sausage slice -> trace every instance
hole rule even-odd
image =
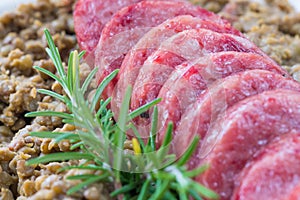
[[[121,0],[123,1],[115,0],[78,0],[75,5],[73,14],[74,22],[74,27],[76,35],[77,41],[81,50],[86,50],[85,59],[92,68],[94,65],[94,51],[97,45],[103,28],[106,23],[111,20],[112,16],[120,9],[124,7],[141,1],[142,0]]]
[[[239,181],[236,181],[238,186],[235,190],[232,200],[255,200],[259,199],[270,200],[276,199],[297,200],[300,196],[300,156],[300,132],[296,133],[290,133],[277,138],[259,152],[251,162],[247,164],[247,165],[239,176]]]

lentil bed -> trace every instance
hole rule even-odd
[[[26,166],[25,161],[31,157],[35,157],[53,152],[63,152],[70,151],[70,145],[66,140],[56,144],[52,139],[42,139],[30,136],[28,132],[45,130],[66,131],[71,131],[75,128],[70,125],[64,125],[60,119],[55,117],[38,117],[32,120],[24,117],[25,113],[38,110],[50,110],[67,112],[66,105],[50,97],[37,93],[37,89],[44,88],[63,94],[62,88],[54,81],[44,74],[39,73],[32,68],[36,65],[45,68],[56,74],[55,69],[44,50],[47,45],[43,31],[45,27],[49,29],[59,50],[62,54],[62,58],[66,62],[70,51],[78,48],[74,32],[72,13],[74,0],[39,0],[34,4],[21,5],[16,11],[0,16],[0,195],[2,200],[20,199],[109,199],[109,192],[113,189],[111,185],[98,183],[90,186],[83,191],[70,196],[66,195],[66,191],[71,187],[79,183],[79,181],[66,180],[66,176],[87,173],[102,173],[97,171],[70,170],[66,172],[58,171],[62,167],[77,164],[83,161],[53,162],[48,164],[35,166]],[[253,41],[275,60],[289,71],[296,80],[300,80],[300,14],[295,12],[285,0],[267,0],[263,5],[247,0],[237,0],[233,1],[223,0],[210,1],[204,0],[191,0],[197,4],[220,14],[232,22],[235,27],[243,32]],[[81,77],[86,77],[91,70],[84,62],[81,66]],[[90,87],[92,93],[95,84]]]

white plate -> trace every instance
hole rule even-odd
[[[289,0],[290,2],[299,13],[300,11],[300,1],[298,0]]]
[[[0,13],[2,13],[12,11],[16,9],[19,4],[32,2],[36,2],[36,0],[0,0]]]

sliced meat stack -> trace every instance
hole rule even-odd
[[[220,115],[208,132],[190,162],[191,165],[196,166],[200,164],[208,164],[210,168],[202,174],[198,176],[196,180],[211,188],[219,193],[223,199],[229,199],[232,194],[234,187],[234,181],[236,177],[245,166],[248,161],[252,159],[254,154],[277,136],[289,133],[294,130],[300,131],[300,93],[292,90],[281,90],[277,90],[267,91],[247,98],[237,103],[230,108],[226,110],[225,114]]]
[[[199,7],[196,7],[186,2],[180,1],[142,1],[142,2],[125,7],[118,11],[106,25],[102,31],[100,39],[95,52],[95,66],[99,67],[99,71],[96,77],[99,83],[110,73],[114,70],[120,68],[123,60],[128,51],[135,45],[142,36],[152,28],[160,24],[170,18],[181,15],[190,15],[200,17],[201,19],[210,20],[217,23],[228,25],[228,23],[224,21],[218,16]],[[118,79],[114,79],[103,93],[104,97],[111,96],[114,87]]]
[[[179,145],[188,146],[190,142],[195,136],[196,134],[200,136],[200,138],[205,138],[206,134],[214,123],[219,116],[223,117],[227,113],[224,113],[229,107],[246,98],[260,93],[264,91],[279,89],[286,89],[298,91],[300,92],[300,84],[294,80],[285,78],[279,74],[264,70],[249,70],[232,75],[222,79],[218,80],[211,84],[208,83],[209,79],[206,83],[207,87],[201,90],[203,93],[196,97],[189,99],[186,97],[191,103],[185,105],[175,104],[174,110],[183,110],[184,114],[179,122],[180,117],[175,118],[174,122],[180,123],[174,135],[175,146]],[[179,149],[175,152],[179,155],[183,153],[184,149]],[[159,143],[161,143],[164,135],[163,132],[159,136]],[[203,83],[198,84],[200,85],[206,85],[202,78]],[[183,95],[178,92],[178,97]],[[186,109],[182,106],[189,107]],[[190,92],[194,93],[198,90]],[[165,107],[165,104],[161,105]]]
[[[243,36],[240,32],[234,29],[228,24],[220,24],[216,22],[212,21],[208,21],[198,17],[193,17],[189,15],[184,15],[172,18],[153,28],[142,37],[132,48],[127,54],[122,64],[120,74],[119,80],[114,91],[113,96],[114,100],[112,103],[112,109],[117,113],[119,112],[120,106],[122,102],[122,98],[125,94],[126,89],[128,85],[134,86],[137,77],[146,60],[152,53],[158,49],[162,42],[174,35],[185,30],[196,29],[207,29],[212,30],[216,32],[223,33],[230,33],[239,36]],[[132,99],[132,105],[136,104]]]
[[[102,98],[112,97],[111,107],[117,120],[122,101],[128,86],[133,88],[130,106],[130,112],[158,97],[163,99],[158,105],[159,129],[157,137],[157,146],[161,145],[168,122],[173,122],[174,128],[172,150],[177,156],[182,155],[196,135],[201,137],[199,144],[188,164],[189,169],[205,164],[210,168],[196,177],[197,181],[217,192],[221,199],[285,199],[299,199],[300,189],[299,147],[300,135],[300,84],[292,79],[285,70],[279,66],[261,50],[227,22],[215,14],[181,0],[167,1],[151,1],[125,0],[109,2],[102,0],[79,0],[76,5],[74,15],[75,29],[80,47],[88,52],[86,59],[89,63],[99,68],[96,79],[100,82],[115,69],[120,69],[118,76],[108,85]],[[152,110],[133,120],[141,135],[146,138],[149,136],[149,127]]]
[[[185,62],[190,62],[200,57],[202,57],[208,54],[217,52],[230,51],[247,52],[256,53],[263,56],[265,54],[256,46],[248,40],[231,34],[219,33],[205,29],[199,29],[195,30],[193,29],[181,32],[166,40],[160,45],[159,49],[148,58],[141,69],[134,86],[132,97],[132,107],[135,109],[148,102],[156,98],[161,88],[175,67]],[[148,93],[152,95],[151,97]]]
[[[159,49],[152,54],[144,63],[143,67],[141,68],[133,89],[131,101],[131,109],[134,110],[158,97],[159,92],[173,71],[181,64],[185,62],[186,64],[209,54],[217,52],[232,51],[254,53],[262,56],[275,66],[276,64],[272,61],[256,46],[247,39],[231,34],[219,33],[205,29],[200,29],[196,30],[187,30],[177,34],[166,40],[160,45]],[[135,123],[142,135],[144,135],[143,131],[149,132],[149,128],[145,128],[151,122],[147,119],[139,118]]]
[[[278,81],[283,83],[283,85],[277,85],[280,87],[290,83],[297,88],[298,84],[294,81],[290,80],[286,82],[286,79],[280,75],[288,76],[284,70],[263,57],[256,54],[239,52],[222,52],[218,53],[214,53],[204,57],[202,57],[189,64],[183,64],[173,71],[168,79],[163,86],[159,93],[158,97],[162,98],[162,102],[158,105],[159,127],[161,127],[158,136],[158,141],[160,144],[164,136],[165,131],[169,121],[173,121],[175,127],[188,106],[194,103],[199,96],[209,87],[208,100],[212,99],[214,95],[213,92],[217,92],[211,85],[217,80],[242,71],[253,70],[253,72],[242,74],[220,81],[213,85],[217,86],[221,86],[221,93],[232,90],[235,82],[236,88],[243,87],[243,82],[248,84],[241,89],[258,89],[246,87],[257,81],[257,84],[265,84],[262,89],[271,89],[277,86],[272,83],[271,77],[275,78],[274,83]],[[202,136],[205,129],[201,129],[194,122],[198,121],[200,116],[195,117],[200,114],[209,114],[199,110],[198,103],[195,103],[193,107],[189,109],[186,113],[193,113],[193,116],[187,116],[182,119],[184,126],[180,126],[182,130],[175,131],[185,134],[184,140],[188,141],[192,139],[191,134],[197,133]],[[252,69],[261,69],[275,72],[270,74],[265,71],[258,71]],[[225,90],[225,86],[230,87]],[[226,99],[222,98],[220,99],[223,101]],[[252,74],[256,72],[259,74]],[[241,92],[246,93],[246,91]]]

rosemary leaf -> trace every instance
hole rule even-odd
[[[63,133],[57,132],[45,131],[42,131],[38,132],[30,132],[29,134],[32,136],[42,138],[56,138],[62,134]]]
[[[96,135],[90,132],[80,131],[79,130],[79,134],[81,139],[83,143],[84,144],[92,150],[92,152],[98,152],[96,153],[101,154],[101,152],[104,152],[105,148],[104,150],[102,143],[103,145],[104,140],[102,141],[99,140]],[[106,162],[109,160],[105,160]]]
[[[141,190],[137,200],[146,200],[148,195],[148,189],[150,185],[150,179],[146,179],[146,181],[144,182]]]
[[[88,76],[85,80],[81,88],[82,95],[83,94],[85,94],[87,89],[94,77],[98,70],[98,68],[94,68],[90,73]]]
[[[93,100],[92,100],[90,108],[92,112],[95,109],[96,105],[99,100],[100,97],[102,93],[106,87],[110,82],[117,74],[119,71],[119,69],[117,69],[115,70],[102,81],[98,87],[94,96]]]
[[[47,75],[58,82],[60,85],[64,85],[62,80],[51,72],[45,69],[38,66],[34,66],[33,68]]]
[[[190,190],[188,191],[193,198],[193,199],[198,200],[203,200],[195,190],[191,188],[192,189],[188,189]]]
[[[91,184],[102,180],[104,178],[100,176],[95,176],[93,177],[92,177],[82,182],[71,188],[67,191],[67,195],[70,195],[76,192],[77,192],[85,187],[89,186]]]
[[[147,111],[152,107],[157,104],[161,101],[161,98],[156,98],[158,99],[155,99],[148,103],[140,107],[133,111],[129,114],[129,120],[130,120],[138,116]]]
[[[67,179],[70,180],[84,180],[94,178],[95,176],[99,177],[97,179],[97,181],[102,181],[108,178],[109,176],[109,174],[107,173],[105,173],[100,175],[90,174],[84,174],[80,175],[68,176]]]
[[[80,139],[79,135],[75,134],[71,132],[69,133],[64,133],[66,132],[62,133],[58,136],[55,138],[55,142],[57,142],[57,143],[63,140],[74,140],[79,141]]]
[[[96,114],[96,118],[99,118],[100,116],[106,108],[109,103],[110,103],[112,98],[110,96],[109,98],[105,100],[106,101],[101,100],[100,105],[100,107]]]
[[[74,54],[76,52],[71,52],[69,56],[68,64],[67,77],[67,84],[69,91],[73,91],[73,86],[74,88],[73,84],[74,82],[73,79],[75,71],[74,73],[73,61],[74,59],[73,60]]]
[[[184,172],[184,174],[186,177],[190,177],[191,178],[196,176],[202,173],[209,168],[208,167],[207,165],[203,165],[190,171]]]
[[[219,199],[219,197],[216,193],[200,184],[196,182],[192,183],[194,184],[190,184],[192,185],[192,189],[194,189],[196,191],[200,194],[209,199]]]
[[[165,180],[159,179],[157,182],[156,189],[155,193],[150,197],[150,200],[154,200],[161,199],[164,195],[168,188],[169,184],[169,180]]]
[[[90,164],[91,165],[85,165],[73,166],[69,166],[61,168],[60,171],[63,171],[73,169],[78,169],[93,170],[104,170],[104,168],[99,166]]]
[[[42,94],[48,95],[57,99],[65,103],[66,103],[66,98],[63,96],[52,91],[44,89],[39,89],[36,91]]]
[[[46,50],[48,54],[51,58],[53,61],[55,66],[58,71],[58,73],[63,80],[65,78],[65,74],[61,59],[60,55],[58,51],[58,49],[55,45],[51,35],[48,29],[45,29],[44,31],[46,38],[47,41],[49,46],[49,50],[48,47]]]
[[[135,183],[131,183],[127,185],[120,188],[116,190],[109,195],[112,197],[116,197],[117,195],[129,192],[132,190],[136,189],[137,184]]]
[[[173,123],[171,122],[169,122],[167,128],[167,130],[165,136],[163,140],[162,147],[160,148],[167,147],[169,145],[172,140],[172,139]]]
[[[149,143],[150,143],[149,145],[151,146],[151,150],[154,152],[156,149],[156,143],[155,145],[156,139],[157,130],[158,120],[158,111],[157,106],[154,106],[152,117],[152,121],[150,135]]]
[[[190,158],[194,152],[196,148],[199,143],[199,138],[200,140],[199,136],[195,136],[193,140],[186,151],[185,152],[177,162],[177,166],[182,166],[187,163],[187,162]]]
[[[95,176],[94,174],[80,174],[82,175],[78,175],[68,176],[67,179],[70,180],[77,180],[88,179]]]
[[[170,173],[167,173],[163,171],[161,171],[163,172],[159,171],[153,175],[156,177],[154,178],[163,180],[167,180],[171,181],[176,179],[174,178],[176,178],[174,174]]]
[[[79,148],[85,144],[81,141],[82,142],[78,142],[74,144],[70,147],[71,152],[72,151],[78,148]]]
[[[74,53],[73,60],[73,65],[71,66],[72,68],[73,75],[72,79],[73,83],[72,93],[73,95],[74,88],[79,90],[77,91],[80,91],[80,79],[79,66],[79,62],[78,51],[76,50],[72,52]],[[82,95],[84,95],[83,93]]]
[[[77,125],[74,123],[74,119],[62,119],[62,122],[65,124],[75,125],[73,126]]]
[[[173,124],[174,123],[170,122],[167,127],[167,130],[165,136],[163,140],[163,142],[157,153],[158,153],[158,157],[161,161],[165,159],[165,160],[167,159],[169,155],[168,154],[169,152],[172,139],[172,134]],[[167,162],[169,162],[168,160]]]
[[[42,163],[46,163],[56,161],[76,160],[84,159],[91,160],[95,159],[93,158],[95,157],[87,153],[73,152],[57,152],[59,153],[55,153],[49,154],[31,159],[26,162],[27,165],[30,165]]]
[[[165,200],[176,200],[178,199],[174,196],[175,195],[170,192],[170,191],[166,191],[163,198]]]
[[[188,200],[188,196],[184,189],[182,187],[178,187],[178,191],[180,199],[181,200]]]
[[[118,170],[122,169],[121,168],[122,162],[122,155],[123,147],[125,139],[125,134],[124,132],[126,128],[127,119],[129,107],[129,103],[131,96],[131,89],[133,89],[129,86],[126,91],[124,99],[121,106],[120,115],[117,124],[116,131],[114,137],[114,144],[116,147],[114,154],[114,168]]]
[[[74,117],[70,114],[61,112],[52,111],[48,110],[50,111],[39,111],[27,113],[26,112],[25,117],[30,117],[45,116],[50,116],[63,118],[67,119],[71,119]]]
[[[87,51],[81,51],[78,55],[79,59],[82,59],[86,52]]]

